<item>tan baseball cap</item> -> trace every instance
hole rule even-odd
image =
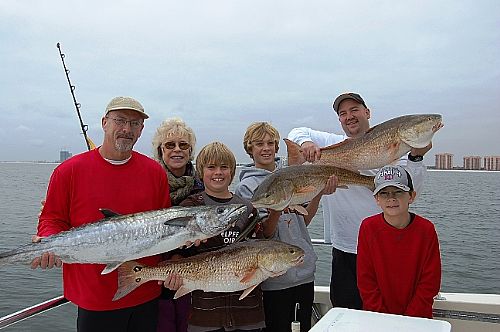
[[[107,115],[110,111],[121,110],[132,110],[138,112],[145,120],[150,117],[145,113],[142,105],[136,100],[130,97],[125,97],[119,96],[121,97],[116,97],[111,100],[108,104],[106,108],[105,115]]]

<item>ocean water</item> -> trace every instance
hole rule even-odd
[[[412,206],[411,210],[433,221],[438,232],[441,249],[443,274],[441,291],[446,292],[493,293],[500,294],[500,224],[500,172],[452,171],[429,171],[423,191],[418,199]],[[11,249],[30,241],[31,235],[36,232],[37,218],[40,207],[40,200],[44,197],[49,177],[56,164],[15,163],[0,163],[0,251]],[[10,265],[1,267],[0,288],[2,292],[0,299],[0,317],[62,294],[60,269],[31,271],[30,267]],[[31,318],[5,329],[5,331],[75,331],[76,321],[76,307],[70,303],[41,315]],[[331,265],[331,246],[316,246],[318,257],[316,280],[316,285],[329,285]],[[309,227],[312,238],[323,239],[323,223],[320,210]]]

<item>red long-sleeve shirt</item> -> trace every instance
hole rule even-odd
[[[49,183],[45,204],[39,220],[38,229],[38,236],[48,236],[88,223],[94,222],[104,218],[98,208],[106,208],[121,214],[127,214],[170,207],[169,189],[166,173],[158,163],[147,156],[134,152],[130,160],[122,165],[112,165],[100,156],[97,148],[71,158],[60,165],[54,170]],[[117,270],[101,276],[104,265],[98,264],[63,264],[63,272],[64,294],[67,299],[84,309],[97,311],[119,309],[144,303],[160,295],[160,288],[155,281],[144,284],[120,300],[111,301],[117,288]],[[159,255],[138,260],[148,265],[155,265],[160,261]]]
[[[367,218],[361,224],[358,241],[357,266],[357,280],[364,310],[420,317],[432,318],[432,311],[433,299],[440,289],[441,275],[441,264],[438,238],[433,224],[428,220],[416,215],[411,223],[403,229],[398,229],[388,224],[381,213]]]

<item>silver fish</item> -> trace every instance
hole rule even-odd
[[[240,216],[247,212],[247,206],[240,204],[218,206],[174,207],[163,209],[126,215],[119,215],[108,210],[101,210],[107,218],[75,228],[44,238],[38,243],[31,243],[7,252],[0,253],[0,266],[9,263],[28,263],[45,252],[52,252],[65,263],[88,263],[107,264],[102,274],[111,272],[124,262],[135,259],[167,252],[183,245],[188,241],[203,240],[217,235],[229,228],[237,221]]]
[[[176,273],[182,277],[183,283],[174,295],[174,299],[186,294],[194,290],[199,290],[217,292],[231,292],[245,290],[240,296],[240,300],[247,296],[258,284],[270,277],[274,277],[284,274],[291,267],[303,263],[304,251],[300,248],[283,242],[272,240],[251,240],[234,244],[215,251],[203,253],[187,258],[164,262],[157,267],[149,267],[133,261],[122,264],[118,269],[118,288],[113,300],[120,299],[142,284],[152,280],[165,280],[169,274]]]

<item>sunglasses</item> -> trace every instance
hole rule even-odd
[[[164,143],[163,146],[165,149],[172,150],[177,146],[182,150],[188,150],[191,146],[189,143],[185,142],[176,142],[170,141]]]

